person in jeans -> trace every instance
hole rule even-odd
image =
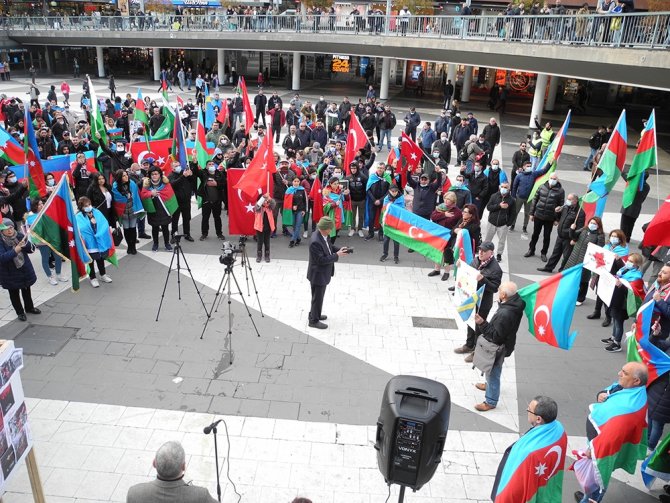
[[[379,114],[378,121],[378,126],[380,132],[378,146],[378,151],[382,150],[384,143],[385,138],[386,140],[386,144],[389,151],[391,150],[391,144],[392,132],[396,125],[397,121],[395,115],[391,110],[389,106],[385,106],[383,112]]]
[[[488,213],[488,226],[484,241],[491,241],[496,234],[498,237],[498,248],[496,258],[498,262],[502,262],[502,254],[505,248],[509,224],[515,216],[515,203],[514,199],[509,192],[509,182],[501,183],[498,191],[492,195],[487,205]]]
[[[293,178],[291,187],[287,188],[284,198],[284,212],[289,212],[293,223],[291,237],[289,244],[289,249],[301,243],[301,230],[307,207],[307,195],[299,177]],[[291,206],[287,209],[286,204],[291,199]],[[285,213],[282,213],[282,219],[283,223]],[[286,220],[288,223],[288,216]]]
[[[255,213],[254,228],[256,232],[257,248],[257,253],[256,262],[260,263],[263,256],[263,250],[265,253],[265,261],[270,263],[270,237],[275,229],[275,222],[273,214],[276,203],[269,193],[267,193],[260,197],[254,208]]]
[[[69,280],[61,274],[62,262],[61,256],[53,252],[49,246],[35,235],[31,235],[30,240],[37,248],[40,252],[41,256],[41,264],[46,275],[51,285],[58,285],[58,281],[65,282]],[[26,224],[30,226],[44,206],[44,201],[38,197],[31,199],[31,210],[26,217]],[[53,260],[54,268],[52,269],[50,265],[50,260]]]
[[[93,206],[89,198],[84,196],[79,198],[77,204],[79,211],[76,215],[77,224],[82,238],[90,256],[93,260],[89,265],[90,270],[89,275],[93,288],[98,288],[100,284],[96,276],[95,267],[97,265],[100,276],[100,280],[105,283],[111,283],[112,279],[106,274],[105,261],[113,244],[109,230],[109,225],[103,214]]]
[[[34,252],[35,247],[25,236],[17,232],[11,219],[5,217],[0,224],[0,286],[8,291],[12,305],[20,321],[27,321],[26,313],[40,314],[40,310],[34,307],[30,288],[36,281],[35,271],[27,254]],[[23,304],[20,302],[23,297]]]
[[[389,189],[388,193],[384,199],[383,208],[384,206],[383,212],[385,212],[388,205],[396,205],[404,209],[404,198],[396,184],[392,184]],[[388,235],[384,235],[383,244],[383,253],[379,260],[384,263],[387,260],[388,256],[389,247],[391,239]],[[394,248],[393,252],[395,265],[399,263],[399,243],[393,239],[393,243]]]
[[[348,235],[352,237],[357,230],[359,237],[365,237],[363,230],[365,226],[366,187],[368,179],[364,174],[360,173],[358,162],[355,161],[350,164],[350,175],[345,178],[349,183],[349,187],[352,209],[352,225]]]
[[[476,388],[485,392],[485,400],[474,407],[482,413],[496,408],[500,394],[500,381],[504,359],[512,354],[515,348],[517,333],[524,314],[525,302],[518,294],[516,284],[512,282],[503,282],[498,289],[499,308],[488,323],[479,313],[475,314],[475,322],[482,336],[488,341],[503,347],[497,356],[494,364],[490,371],[485,374],[486,382],[475,384]]]

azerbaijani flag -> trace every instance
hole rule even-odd
[[[570,123],[571,117],[571,111],[570,109],[561,128],[555,136],[552,142],[539,162],[534,171],[544,170],[547,165],[551,166],[545,174],[537,178],[529,196],[528,197],[528,201],[532,200],[539,187],[549,180],[551,174],[556,170],[557,163],[560,157]]]
[[[79,279],[87,275],[87,269],[86,264],[92,262],[80,235],[76,220],[67,176],[61,176],[60,181],[31,226],[30,232],[42,241],[63,259],[70,260],[72,269],[72,289],[76,292],[79,288]]]
[[[107,131],[109,139],[113,142],[120,139],[124,139],[123,138],[124,133],[122,128],[112,128]]]
[[[655,121],[655,110],[652,110],[651,114],[641,135],[640,141],[638,145],[636,153],[628,172],[626,186],[624,190],[622,202],[623,207],[627,208],[632,204],[637,193],[642,190],[644,179],[644,172],[649,169],[657,165],[657,147]]]
[[[651,489],[654,481],[658,478],[665,481],[670,481],[670,434],[667,434],[657,446],[653,453],[644,461],[641,467],[641,472],[643,481],[648,489]]]
[[[634,474],[637,466],[637,461],[645,459],[647,447],[647,394],[644,385],[632,388],[625,388],[610,394],[606,401],[589,405],[591,410],[588,418],[598,434],[590,443],[591,455],[594,462],[596,479],[600,487],[606,488],[609,484],[613,471],[621,467],[630,474]],[[608,390],[619,384],[615,382]]]
[[[384,235],[421,254],[434,262],[439,263],[443,262],[443,253],[448,243],[451,233],[449,229],[421,217],[396,205],[388,205],[383,217],[383,225]]]
[[[484,290],[486,286],[483,285],[471,296],[466,299],[461,305],[456,308],[459,315],[465,323],[470,317],[475,309],[480,305]]]
[[[288,225],[293,225],[293,198],[295,193],[300,190],[304,191],[304,187],[300,186],[297,187],[291,186],[286,190],[283,202],[282,217],[282,222]]]
[[[149,121],[148,115],[146,109],[146,105],[143,99],[142,95],[141,88],[138,88],[137,98],[136,101],[133,116],[135,120],[139,121],[146,127]]]
[[[562,501],[562,487],[567,446],[567,435],[562,425],[557,419],[553,422],[533,427],[515,443],[511,447],[504,463],[498,469],[491,496],[493,503],[553,503]]]
[[[454,263],[460,260],[471,266],[474,259],[473,242],[468,229],[463,228],[458,234],[453,248],[454,258]]]
[[[175,117],[175,113],[172,107],[166,101],[162,108],[163,114],[165,118],[161,125],[154,135],[150,138],[153,140],[169,139],[172,135],[174,127],[175,122],[179,122]]]
[[[641,361],[647,366],[648,372],[648,378],[647,385],[651,384],[659,377],[670,371],[670,356],[668,355],[650,341],[649,336],[655,303],[652,299],[646,303],[639,309],[636,317],[634,338],[636,342],[635,347],[637,354],[633,353],[632,342],[629,341],[629,346],[627,354],[628,361]]]
[[[254,114],[251,105],[247,89],[246,83],[244,77],[240,76],[239,78],[238,85],[241,92],[243,102],[243,106],[245,115],[245,121],[246,131],[249,132],[252,130],[252,126],[254,122]]]
[[[180,119],[178,119],[174,122],[172,152],[172,158],[178,161],[184,170],[188,168],[187,151],[182,127],[182,123]],[[177,111],[179,111],[178,107]]]
[[[526,304],[524,311],[529,323],[529,331],[539,341],[557,347],[568,350],[572,347],[577,332],[570,333],[570,327],[574,313],[583,265],[581,263],[521,289],[517,292]]]
[[[195,160],[200,170],[205,170],[207,163],[211,158],[207,150],[205,119],[202,109],[200,108],[198,112],[196,128],[195,153]],[[198,208],[202,208],[202,197],[197,195],[197,204]],[[200,177],[197,177],[196,184],[197,182],[197,189],[199,189],[201,182]]]
[[[29,183],[30,198],[38,197],[42,198],[46,196],[46,185],[44,173],[33,126],[28,108],[26,106],[24,120],[24,144],[25,162],[27,167],[27,171]]]
[[[24,162],[25,156],[24,150],[18,142],[4,129],[0,126],[0,159],[2,159],[10,165],[22,164]]]
[[[167,213],[171,215],[175,212],[178,207],[178,203],[172,187],[169,183],[161,183],[156,189],[158,193],[158,198]],[[150,188],[142,188],[140,195],[143,206],[147,213],[156,213],[156,208],[150,192]]]
[[[314,181],[309,193],[309,199],[313,201],[312,214],[312,218],[313,222],[318,222],[323,215],[323,208],[322,185],[318,176]]]
[[[607,200],[608,195],[620,177],[625,165],[627,146],[627,135],[626,114],[625,109],[622,111],[597,167],[603,173],[590,183],[587,192],[581,199],[582,208],[585,213],[585,221],[587,222],[594,216],[602,217]]]

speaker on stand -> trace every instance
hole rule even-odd
[[[417,491],[432,478],[441,460],[448,430],[451,404],[449,391],[442,383],[422,377],[400,375],[394,377],[387,383],[383,397],[377,427],[375,446],[379,469],[388,485],[400,484],[399,503],[403,502],[406,487],[410,487],[413,491]]]

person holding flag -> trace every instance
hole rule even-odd
[[[275,227],[274,210],[276,202],[269,193],[259,196],[257,203],[254,206],[255,217],[254,218],[254,230],[256,231],[257,253],[256,262],[260,263],[262,259],[264,250],[266,264],[270,262],[270,237],[275,231]]]
[[[137,184],[132,180],[127,172],[123,170],[119,170],[115,173],[115,177],[112,187],[115,214],[123,229],[123,233],[126,240],[128,254],[133,255],[137,254],[136,243],[137,245],[137,231],[136,227],[138,218],[144,216],[144,209],[142,205]]]
[[[149,171],[149,177],[144,179],[140,195],[144,207],[147,213],[147,218],[149,223],[152,227],[152,234],[153,242],[152,251],[158,251],[158,246],[159,231],[163,233],[163,238],[166,251],[172,251],[170,240],[169,225],[172,221],[171,217],[178,207],[178,203],[176,197],[167,177],[165,177],[160,169],[156,167],[152,167]]]
[[[491,496],[491,500],[496,503],[512,503],[532,501],[536,503],[551,503],[561,501],[565,459],[567,448],[567,435],[562,424],[556,419],[558,414],[558,405],[552,398],[545,396],[536,396],[529,404],[527,410],[527,419],[531,427],[521,438],[506,449],[497,471]]]
[[[647,399],[646,386],[648,379],[648,370],[643,362],[627,362],[619,372],[617,381],[597,394],[597,403],[591,404],[586,426],[586,435],[589,445],[584,455],[593,461],[598,488],[589,494],[578,491],[574,493],[575,501],[581,503],[602,502],[613,472],[618,468],[622,468],[630,474],[634,474],[637,468],[637,461],[646,458],[647,444],[646,432],[647,422]]]
[[[477,329],[486,340],[498,346],[494,363],[491,369],[485,373],[486,382],[475,384],[476,388],[485,392],[485,400],[481,403],[476,405],[475,409],[481,412],[485,412],[496,408],[500,394],[500,380],[504,359],[512,354],[515,348],[517,333],[524,314],[525,302],[519,295],[517,285],[512,282],[503,282],[498,289],[499,307],[489,323],[482,314],[482,306],[475,315],[475,321]],[[479,253],[485,245],[490,243],[483,243]]]
[[[443,203],[437,206],[430,216],[430,220],[438,224],[451,230],[459,224],[464,222],[462,213],[457,204],[457,196],[452,192],[446,192],[443,197]],[[448,244],[444,251],[443,260],[445,270],[443,277],[445,281],[449,278],[451,268],[454,262],[454,256],[453,249],[458,233],[452,233]],[[427,274],[430,276],[436,276],[440,274],[441,264],[435,263],[434,270]],[[475,221],[470,218],[470,225],[476,225]],[[460,229],[468,227],[467,223]]]
[[[386,163],[380,162],[376,167],[375,172],[371,173],[366,184],[366,203],[365,224],[368,229],[368,233],[365,239],[366,241],[374,238],[374,231],[379,228],[379,240],[383,241],[383,231],[379,225],[379,215],[381,211],[383,201],[387,193],[390,186],[390,182],[385,175]]]
[[[10,300],[19,320],[27,321],[26,313],[35,314],[41,314],[40,310],[34,307],[31,292],[31,287],[37,280],[36,275],[28,254],[35,252],[35,246],[29,241],[27,236],[17,232],[11,219],[4,218],[0,224],[0,286],[9,292]],[[23,304],[20,302],[23,297]]]
[[[391,184],[388,193],[385,197],[382,212],[386,211],[388,205],[396,205],[404,209],[404,198],[397,185],[395,184]],[[391,239],[388,235],[385,234],[383,244],[383,253],[379,260],[384,263],[387,260],[388,256],[389,247]],[[393,239],[394,247],[394,263],[399,264],[399,242]]]
[[[573,248],[569,258],[563,269],[568,269],[580,263],[583,263],[589,243],[594,243],[601,247],[605,245],[605,236],[601,219],[597,217],[592,217],[583,228],[578,229],[575,222],[570,227],[570,237]],[[587,269],[583,269],[581,275],[576,305],[581,307],[586,297],[591,272]]]

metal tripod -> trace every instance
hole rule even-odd
[[[199,299],[208,318],[210,315],[208,312],[201,294],[182,249],[180,242],[182,236],[178,235],[172,236],[173,252],[161,297],[155,321],[158,321],[170,276],[173,270],[172,267],[176,257],[177,286],[178,284],[178,299],[181,300],[181,260],[183,259],[185,266],[192,281]]]

